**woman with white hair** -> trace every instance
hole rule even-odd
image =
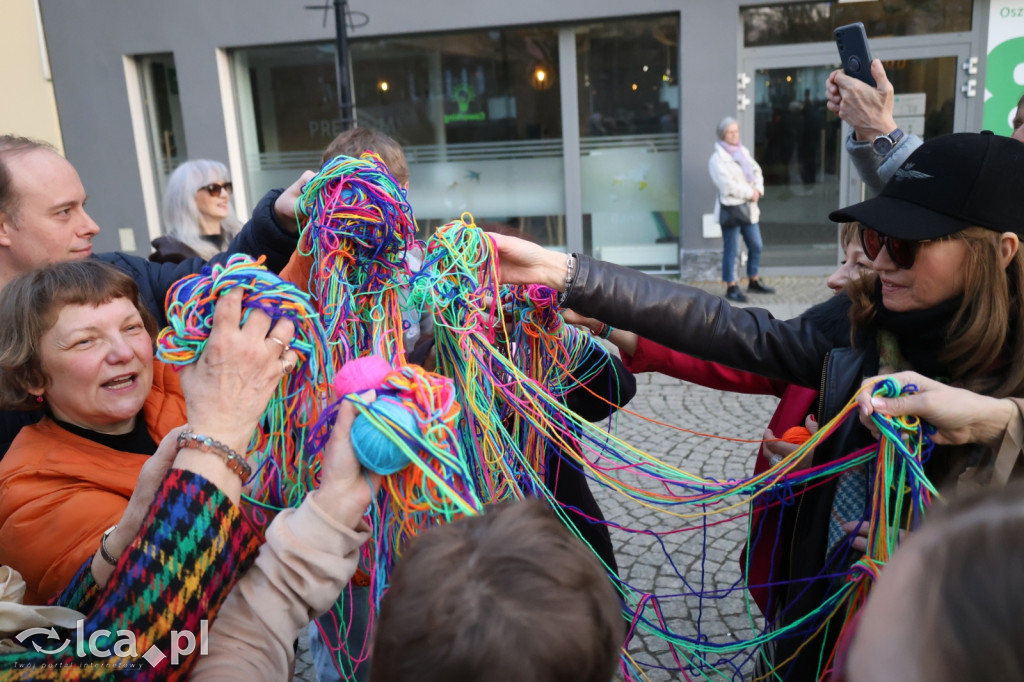
[[[747,271],[749,282],[747,292],[765,294],[775,293],[773,289],[763,284],[758,277],[760,257],[763,245],[758,223],[759,217],[758,199],[764,194],[764,180],[761,168],[753,158],[748,149],[741,144],[738,122],[733,117],[725,117],[717,127],[718,140],[709,161],[709,172],[718,192],[715,215],[721,227],[723,244],[722,278],[727,287],[726,298],[731,301],[746,302],[746,297],[739,288],[735,275],[735,262],[738,252],[738,240],[741,232],[748,251]]]
[[[180,262],[196,255],[206,260],[224,250],[241,227],[231,207],[232,186],[227,167],[220,162],[202,159],[188,161],[176,168],[169,179],[162,206],[164,235],[153,241],[154,252],[149,259],[156,262]]]

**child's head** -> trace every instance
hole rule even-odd
[[[382,603],[375,636],[370,682],[525,682],[609,682],[614,674],[625,632],[618,598],[607,575],[593,554],[563,526],[542,502],[531,500],[489,507],[487,513],[432,529],[416,539],[395,567],[390,587]]]
[[[371,151],[379,155],[399,185],[407,186],[410,179],[410,173],[407,161],[401,146],[392,137],[371,128],[355,127],[341,133],[333,139],[324,152],[321,161],[323,163],[338,156],[347,156],[357,158],[366,151]]]
[[[1018,482],[1001,491],[957,501],[908,538],[882,572],[859,619],[845,668],[845,680],[853,682],[888,679],[909,681],[950,682],[957,680],[995,681],[1024,679],[1024,623],[1020,616],[1024,603],[1024,581],[1020,580],[1024,562],[1024,489]]]

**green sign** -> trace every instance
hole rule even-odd
[[[448,124],[452,122],[475,121],[481,121],[486,120],[487,116],[485,112],[482,111],[470,113],[468,110],[471,102],[476,99],[476,94],[471,85],[467,83],[462,83],[454,87],[452,94],[452,99],[456,104],[458,108],[458,113],[444,115],[444,123]]]
[[[1001,135],[1010,135],[1012,131],[1012,120],[1024,87],[1024,0],[992,0],[989,25],[989,46],[985,85],[987,98],[984,105],[983,128]]]

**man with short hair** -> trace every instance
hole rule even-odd
[[[15,276],[46,264],[92,257],[92,240],[100,228],[85,211],[88,198],[78,173],[70,163],[47,144],[14,135],[0,135],[0,289]],[[284,266],[296,246],[298,226],[294,217],[294,206],[303,183],[312,173],[308,172],[286,190],[273,190],[260,201],[251,219],[225,252],[213,258],[211,262],[220,262],[232,253],[245,253],[255,257],[265,254],[267,268],[277,273]],[[199,271],[206,262],[196,258],[177,264],[158,264],[134,255],[114,252],[96,256],[131,274],[139,286],[143,301],[162,326],[166,322],[163,306],[166,290],[180,278]]]
[[[92,240],[100,229],[85,210],[88,195],[75,168],[51,146],[45,143],[14,135],[0,135],[0,290],[15,276],[51,263],[95,257],[110,263],[130,274],[138,285],[142,301],[161,326],[166,325],[164,302],[167,290],[182,277],[198,272],[207,263],[198,257],[178,264],[154,263],[138,256],[117,252],[93,255]],[[221,262],[234,253],[245,253],[254,257],[265,256],[268,269],[277,273],[286,264],[297,243],[298,226],[294,216],[294,207],[304,182],[314,174],[309,170],[286,190],[272,190],[258,204],[251,219],[224,252],[214,257],[210,262]],[[39,420],[42,412],[22,413],[1,412],[0,417],[0,457],[22,426]]]

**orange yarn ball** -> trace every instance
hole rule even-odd
[[[807,441],[812,435],[808,429],[802,426],[795,426],[786,430],[781,437],[784,442],[796,445],[801,445]]]

